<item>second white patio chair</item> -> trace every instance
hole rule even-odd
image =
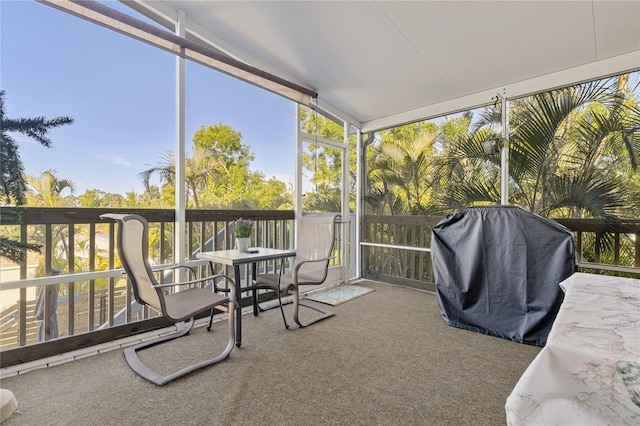
[[[286,328],[289,328],[283,309],[284,304],[293,303],[293,319],[301,328],[334,315],[333,313],[315,304],[309,304],[300,301],[300,286],[317,286],[324,283],[327,277],[330,261],[333,257],[333,251],[335,235],[335,223],[340,214],[332,213],[325,214],[303,214],[301,219],[297,237],[296,255],[293,260],[290,272],[258,275],[256,280],[259,288],[274,289],[278,296],[279,305]],[[299,318],[299,309],[300,305],[309,308],[320,313],[315,317],[303,323]],[[286,296],[289,292],[292,296],[292,301],[283,303],[282,296]]]
[[[234,312],[235,306],[235,284],[233,280],[223,275],[210,276],[197,280],[164,284],[158,283],[148,261],[148,223],[143,217],[132,214],[102,214],[101,218],[113,219],[119,224],[117,235],[118,252],[124,268],[132,284],[134,296],[138,303],[149,306],[163,315],[166,320],[173,324],[184,321],[188,321],[181,331],[125,348],[124,352],[127,362],[136,373],[157,385],[162,385],[192,372],[219,362],[227,358],[235,344]],[[196,315],[206,311],[213,315],[215,307],[228,311],[228,341],[221,353],[212,358],[192,365],[165,376],[153,371],[142,362],[136,352],[185,335],[192,329]],[[222,278],[229,282],[230,293],[222,295],[197,286],[200,283]],[[180,286],[179,291],[170,291],[172,287]]]

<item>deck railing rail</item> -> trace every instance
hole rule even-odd
[[[3,207],[0,217],[0,233],[18,241],[41,244],[41,254],[30,253],[21,265],[9,265],[4,261],[0,276],[0,298],[3,306],[0,310],[0,336],[1,366],[6,366],[127,336],[164,325],[164,320],[148,308],[137,307],[128,281],[119,261],[115,244],[116,223],[100,219],[100,215],[108,212],[140,214],[149,221],[149,250],[152,269],[165,271],[179,265],[175,258],[174,242],[175,210],[139,209],[58,208],[21,208]],[[293,247],[293,228],[295,215],[293,211],[215,210],[186,210],[186,245],[187,261],[182,263],[192,268],[199,277],[209,269],[208,263],[196,259],[197,251],[229,249],[234,248],[235,242],[231,232],[233,221],[241,217],[256,221],[252,245],[285,249]],[[266,262],[259,267],[263,270],[275,270],[276,264]],[[174,278],[162,272],[158,277],[160,281],[169,281]],[[217,270],[233,276],[233,269]],[[19,220],[15,219],[12,213],[18,213]],[[334,264],[341,258],[337,253]]]
[[[434,291],[435,287],[430,253],[431,239],[431,229],[443,218],[439,216],[410,216],[366,215],[362,228],[362,277]],[[581,270],[589,272],[608,273],[636,277],[640,277],[640,220],[624,220],[611,229],[611,236],[605,249],[598,243],[596,236],[601,227],[599,221],[594,219],[554,219],[559,223],[573,231],[576,243],[577,261]]]
[[[0,366],[7,366],[105,342],[164,326],[166,322],[151,310],[137,306],[115,250],[115,223],[100,220],[100,215],[108,212],[141,214],[150,224],[149,251],[153,270],[164,270],[177,265],[174,255],[174,209],[22,208],[3,207],[0,213],[0,233],[18,241],[42,244],[41,254],[32,254],[20,265],[8,265],[4,262],[0,271],[0,299],[3,305],[0,311]],[[442,218],[438,216],[396,216],[366,215],[361,228],[362,277],[435,291],[430,252],[431,230]],[[195,258],[197,251],[229,249],[235,247],[230,231],[233,221],[240,217],[256,220],[253,245],[285,249],[293,247],[293,228],[295,216],[292,211],[219,210],[186,210],[186,253],[190,254],[186,264],[195,268],[197,274],[202,275],[209,265]],[[596,244],[598,221],[587,219],[557,219],[575,233],[579,266],[586,271],[640,277],[640,221],[622,221],[614,231],[607,250]],[[337,244],[334,265],[340,265],[342,244]],[[275,264],[263,264],[261,268],[273,270]],[[172,280],[171,276],[160,274],[159,280]],[[12,215],[4,212],[19,213],[20,220],[14,220]],[[233,271],[228,269],[220,272],[232,275]]]

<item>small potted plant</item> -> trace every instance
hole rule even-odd
[[[251,237],[253,233],[254,227],[254,221],[249,220],[240,218],[232,222],[233,228],[233,232],[236,239],[236,249],[242,252],[246,252],[250,245]]]

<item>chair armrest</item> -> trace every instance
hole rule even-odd
[[[212,280],[215,280],[219,278],[223,278],[229,282],[235,287],[235,281],[226,275],[222,274],[218,274],[204,277],[194,280],[187,281],[174,283],[169,283],[159,284],[152,286],[155,288],[163,288],[175,286],[186,286],[184,285],[192,286],[196,284]]]
[[[305,260],[298,263],[296,265],[293,271],[292,272],[292,276],[293,282],[297,284],[297,277],[299,269],[304,265],[308,263],[310,263],[327,262],[331,260],[331,257],[328,257],[324,258],[308,260]]]
[[[158,268],[153,271],[155,273],[161,273],[168,270],[176,270],[182,268],[186,268],[189,272],[189,279],[194,279],[192,278],[196,277],[196,272],[194,268],[190,266],[182,265],[173,265],[169,266],[163,267],[162,266]]]

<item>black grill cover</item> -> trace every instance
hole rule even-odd
[[[544,346],[549,332],[563,299],[563,293],[558,284],[572,274],[575,268],[575,247],[571,231],[559,224],[519,207],[514,206],[469,207],[450,214],[433,228],[431,248],[432,258],[439,304],[444,321],[449,325],[495,336],[522,343]]]

